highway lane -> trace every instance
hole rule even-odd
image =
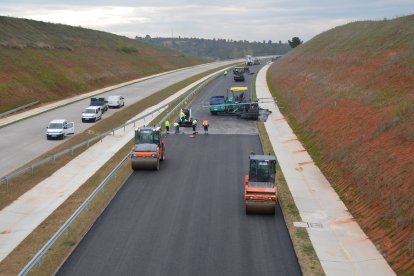
[[[75,122],[75,133],[79,133],[84,131],[94,124],[81,122],[81,113],[89,104],[89,98],[37,116],[0,128],[0,152],[2,159],[0,166],[0,177],[27,163],[43,153],[55,147],[63,142],[62,140],[48,141],[45,134],[48,122],[54,119],[64,119]],[[102,96],[106,96],[120,94],[125,96],[127,105],[134,103],[168,86],[192,76],[220,66],[232,63],[233,61],[224,61],[183,70],[130,85],[102,94]],[[111,109],[103,115],[104,119],[119,111],[118,109]],[[70,140],[70,137],[65,138]]]
[[[244,176],[248,170],[248,156],[251,151],[262,152],[258,135],[233,135],[199,135],[195,138],[190,138],[186,135],[170,135],[167,140],[167,158],[161,165],[160,171],[135,171],[56,275],[302,275],[300,270],[281,211],[278,205],[275,216],[257,215],[246,216],[243,197],[244,187]]]
[[[225,116],[211,115],[208,107],[210,98],[213,96],[227,96],[227,90],[235,86],[245,86],[249,88],[249,91],[245,92],[245,97],[251,97],[251,84],[255,74],[245,74],[245,82],[235,82],[231,70],[229,70],[229,74],[225,77],[223,76],[210,83],[192,102],[190,108],[191,108],[193,117],[197,119],[199,123],[198,126],[198,131],[202,133],[203,131],[201,123],[206,118],[210,123],[209,133],[214,134],[258,134],[256,123],[255,121],[248,121],[232,116]],[[250,66],[251,72],[258,72],[263,65]],[[230,92],[228,92],[230,97]]]
[[[160,171],[142,171],[134,172],[86,236],[58,272],[58,275],[270,275],[302,275],[300,270],[279,205],[274,216],[258,215],[246,216],[244,202],[244,176],[248,171],[248,157],[250,152],[262,153],[260,141],[255,122],[238,119],[233,117],[211,116],[208,109],[202,108],[204,102],[213,95],[218,95],[235,84],[230,76],[215,79],[193,102],[191,107],[198,119],[208,118],[211,123],[210,135],[199,134],[194,139],[185,134],[178,135],[170,134],[167,139],[167,159],[161,163]],[[249,86],[251,77],[243,84]],[[193,132],[187,127],[186,133]],[[221,132],[226,134],[211,134]]]

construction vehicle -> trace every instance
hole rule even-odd
[[[233,71],[234,81],[245,81],[245,75],[244,77],[245,69],[244,67],[243,67],[236,67],[232,69],[234,70]]]
[[[245,175],[245,194],[244,196],[245,200],[246,214],[252,214],[256,213],[263,214],[270,214],[274,216],[277,199],[277,190],[275,185],[276,165],[277,161],[275,156],[269,155],[257,155],[252,153],[249,158],[249,175]]]
[[[231,87],[227,92],[227,96],[214,96],[210,98],[210,112],[213,116],[214,115],[222,113],[223,114],[227,114],[236,112],[239,108],[239,103],[243,102],[245,98],[244,96],[244,92],[249,90],[248,89],[247,87]],[[229,92],[230,91],[231,95],[229,97]]]
[[[132,149],[131,156],[131,165],[133,170],[154,169],[159,171],[160,161],[165,160],[165,139],[161,136],[161,127],[150,128],[152,127],[142,127],[135,130],[135,144]]]
[[[180,120],[178,122],[180,127],[191,127],[192,125],[193,118],[192,117],[191,109],[181,109],[180,114]]]

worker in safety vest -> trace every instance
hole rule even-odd
[[[170,123],[168,119],[165,121],[165,126],[167,134],[169,133],[169,129]]]
[[[179,134],[179,123],[178,122],[174,122],[175,134]]]
[[[192,126],[194,133],[196,130],[197,125],[197,121],[195,118],[192,122]]]
[[[205,119],[205,121],[204,119],[202,123],[204,130],[204,134],[208,134],[208,131],[209,123],[207,119]]]
[[[185,114],[181,108],[180,117],[180,119],[182,123],[184,122],[185,118]]]

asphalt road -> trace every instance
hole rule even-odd
[[[246,216],[243,197],[244,187],[243,179],[248,170],[248,156],[250,151],[261,152],[259,137],[255,135],[198,135],[195,139],[182,134],[169,136],[167,140],[167,158],[161,165],[160,171],[144,171],[134,172],[83,240],[57,273],[59,275],[302,275],[300,270],[281,211],[278,205],[275,216],[257,215]]]
[[[213,95],[224,95],[226,89],[243,83],[234,83],[230,74],[211,83],[192,103],[193,115],[200,121],[206,118],[210,120],[211,128],[208,135],[200,134],[193,138],[186,134],[175,135],[171,133],[167,139],[166,160],[162,162],[160,171],[142,171],[134,172],[86,236],[58,272],[58,275],[302,275],[279,205],[275,216],[257,215],[246,216],[244,201],[244,176],[248,171],[248,157],[250,152],[262,153],[260,141],[255,122],[242,120],[233,117],[211,116],[208,108],[203,108],[204,103]],[[244,85],[250,86],[251,75]],[[192,133],[188,127],[183,133]]]
[[[89,104],[89,98],[40,115],[0,128],[0,153],[3,158],[0,164],[0,177],[7,174],[37,157],[47,151],[52,149],[64,141],[58,140],[46,140],[46,127],[51,120],[56,119],[65,119],[71,122],[75,122],[75,135],[86,130],[94,124],[81,122],[81,113]],[[137,83],[108,92],[101,95],[106,97],[110,95],[123,95],[125,98],[126,105],[136,102],[168,86],[194,75],[228,64],[235,62],[233,61],[225,61],[201,66],[176,72]],[[103,120],[119,110],[117,109],[111,109],[103,115]],[[70,139],[70,136],[65,138]]]

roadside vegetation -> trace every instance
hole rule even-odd
[[[174,50],[163,47],[149,45],[137,40],[104,32],[59,24],[54,24],[31,20],[0,16],[0,93],[2,97],[0,104],[0,113],[38,100],[42,104],[70,97],[115,84],[166,71],[208,62],[208,59],[187,56]]]
[[[414,14],[391,20],[355,22],[340,26],[319,35],[308,42],[299,46],[274,63],[268,71],[268,83],[290,125],[364,231],[380,251],[397,274],[402,275],[414,275],[414,144]]]
[[[72,214],[91,193],[130,150],[133,144],[133,138],[129,143],[124,147],[60,206],[8,256],[0,264],[0,275],[16,275],[37,252]],[[69,232],[57,244],[49,253],[43,264],[34,274],[39,275],[48,275],[53,274],[90,228],[119,189],[132,172],[128,161],[127,165],[123,167],[116,177],[94,203]],[[70,139],[53,150],[38,158],[43,158],[61,150],[82,142],[94,135],[105,132],[124,123],[137,114],[137,110],[142,110],[158,103],[167,97],[199,79],[220,69],[220,67],[197,75],[170,86],[116,113],[95,125],[86,131]],[[0,208],[6,206],[16,199],[22,194],[52,174],[86,149],[75,151],[74,155],[68,154],[52,164],[46,164],[36,170],[33,176],[29,174],[17,178],[11,182],[8,190],[2,185],[0,193]],[[153,122],[157,123],[171,108],[154,118]]]
[[[276,183],[278,191],[278,201],[282,211],[291,239],[298,261],[302,271],[303,275],[307,276],[316,275],[325,275],[325,274],[311,242],[308,234],[305,228],[299,227],[295,227],[292,223],[302,221],[298,210],[296,206],[279,164],[277,164],[276,172]],[[269,153],[275,155],[274,151],[269,139],[263,122],[258,122],[257,125],[262,144],[264,154],[265,153]]]

